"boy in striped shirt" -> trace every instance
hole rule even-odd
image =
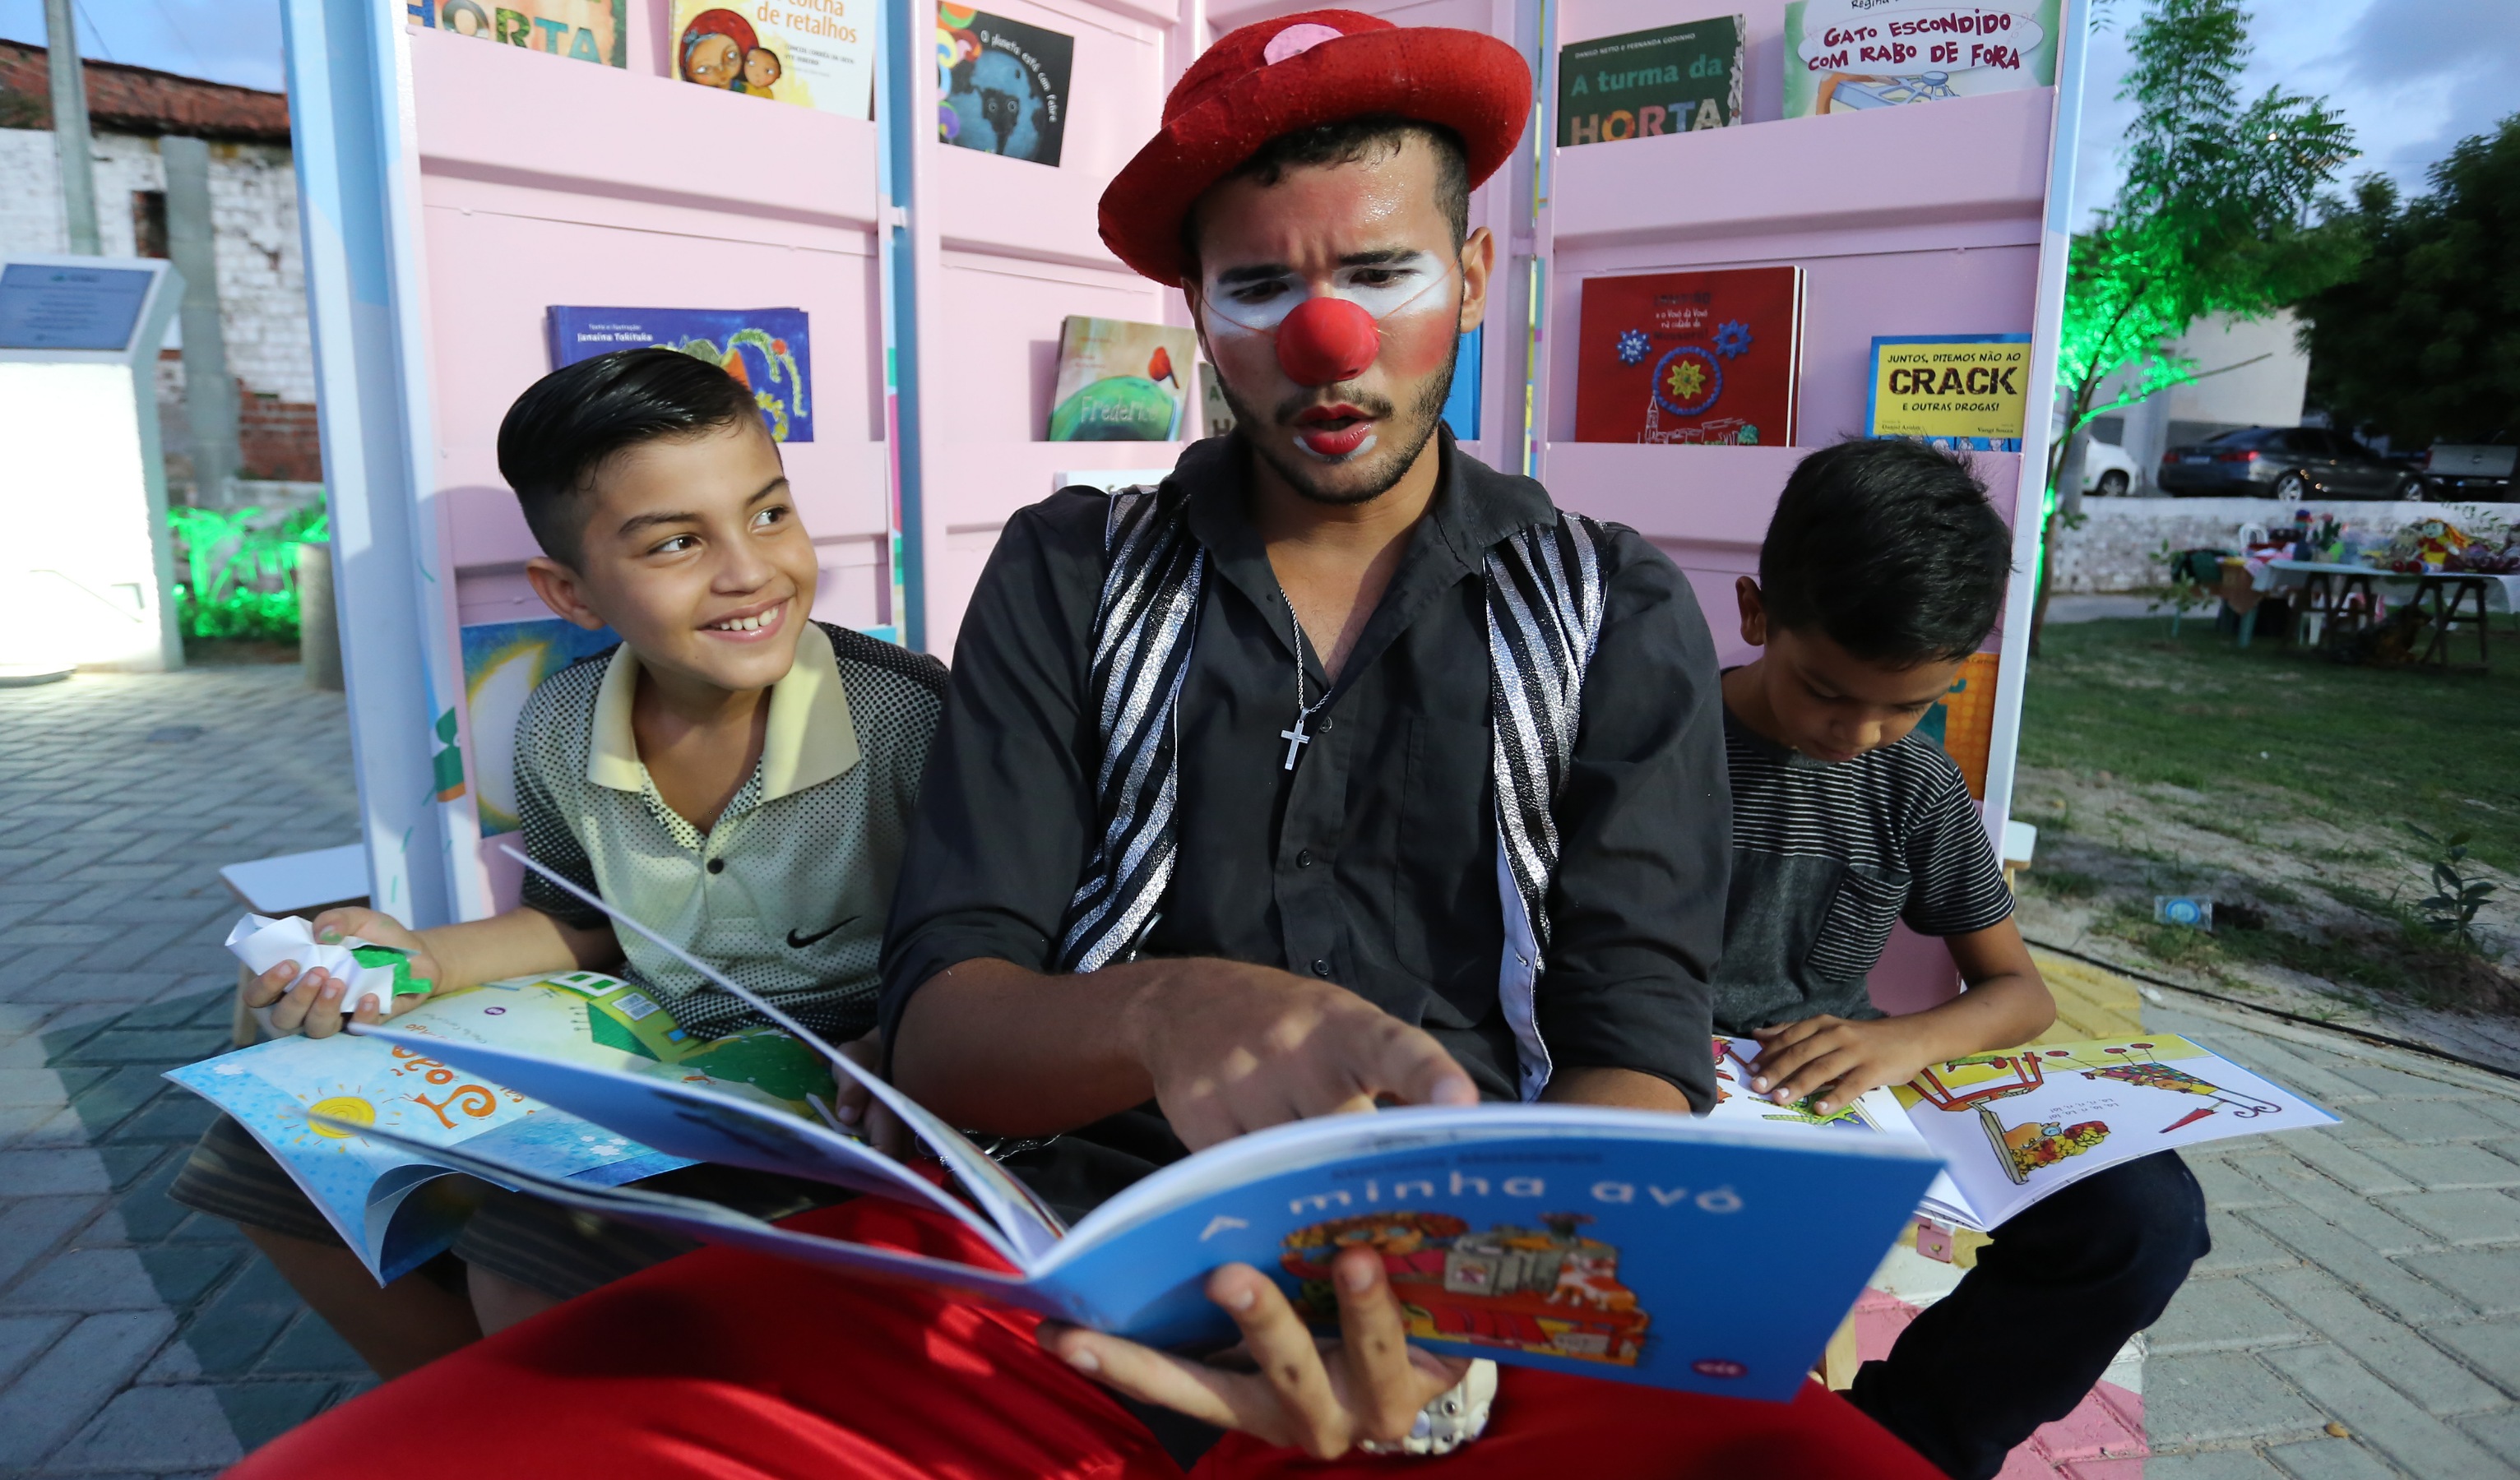
[[[1912,441],[1860,439],[1807,457],[1788,480],[1762,548],[1758,576],[1737,581],[1743,639],[1763,653],[1722,677],[1733,812],[1732,862],[1723,959],[1713,978],[1715,1029],[1760,1042],[1749,1088],[1783,1103],[1808,1096],[1825,1112],[1873,1088],[1907,1082],[1927,1064],[2033,1041],[2054,1021],[2054,1005],[2012,920],[2012,900],[1958,766],[1915,727],[1996,626],[2009,570],[2011,536],[1964,461]],[[2164,1152],[2094,1175],[2000,1226],[1959,1286],[1907,1327],[1887,1360],[1864,1364],[1848,1398],[1957,1480],[1991,1477],[2039,1424],[2065,1416],[2089,1392],[2127,1339],[2155,1321],[2207,1245],[2202,1192],[2176,1155]],[[1870,1005],[1867,980],[1898,920],[1943,940],[1967,990],[1933,1009],[1890,1018]]]

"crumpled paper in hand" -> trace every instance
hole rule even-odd
[[[338,943],[317,944],[310,921],[298,917],[270,918],[248,913],[231,931],[225,946],[256,975],[292,960],[304,971],[319,969],[347,983],[340,1010],[346,1014],[372,1002],[381,1013],[390,1012],[396,993],[427,993],[430,986],[410,976],[408,952],[344,935]]]

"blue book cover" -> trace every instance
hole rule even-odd
[[[716,309],[552,306],[548,309],[550,347],[554,369],[615,350],[663,345],[722,366],[750,388],[774,439],[785,443],[814,440],[807,313],[797,308]]]
[[[1067,1229],[959,1135],[880,1082],[869,1083],[955,1171],[963,1195],[937,1188],[834,1128],[694,1084],[634,1076],[476,1044],[427,1043],[430,1054],[668,1154],[801,1175],[933,1206],[970,1227],[1003,1261],[987,1269],[786,1231],[706,1202],[551,1179],[486,1154],[467,1170],[577,1208],[837,1270],[928,1280],[1167,1348],[1194,1350],[1233,1340],[1233,1325],[1201,1293],[1206,1275],[1230,1261],[1265,1270],[1324,1327],[1335,1326],[1328,1266],[1340,1250],[1361,1244],[1380,1251],[1414,1339],[1434,1350],[1673,1389],[1777,1401],[1789,1400],[1935,1176],[1940,1161],[1916,1142],[1870,1136],[1816,1137],[1757,1124],[1722,1125],[1670,1115],[1567,1104],[1412,1108],[1299,1122],[1237,1139],[1159,1171]],[[1762,1290],[1756,1321],[1721,1291]],[[458,1164],[472,1147],[437,1155]]]

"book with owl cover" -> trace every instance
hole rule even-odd
[[[1909,1084],[1871,1091],[1827,1117],[1814,1112],[1807,1099],[1781,1106],[1747,1090],[1760,1046],[1748,1039],[1716,1039],[1720,1121],[1766,1120],[1792,1131],[1821,1131],[1836,1136],[1880,1136],[1929,1146],[1946,1167],[1926,1192],[1917,1210],[1950,1224],[1984,1231],[2092,1174],[2153,1152],[2244,1135],[2336,1124],[2336,1116],[2178,1034],[2138,1034],[2122,1039],[2051,1043],[1977,1054],[1929,1066]]]
[[[439,1049],[458,1043],[495,1043],[609,1073],[657,1076],[791,1113],[805,1112],[811,1096],[830,1097],[832,1079],[817,1057],[777,1029],[759,1028],[703,1041],[683,1033],[662,1004],[630,982],[594,972],[577,971],[498,981],[432,999],[396,1016],[394,1040],[346,1034],[320,1039],[283,1037],[170,1071],[164,1077],[201,1095],[236,1119],[270,1151],[381,1283],[388,1282],[450,1245],[462,1210],[430,1194],[428,1185],[456,1170],[441,1154],[459,1145],[542,1177],[595,1184],[630,1181],[690,1164],[455,1066]],[[399,1146],[344,1130],[343,1124],[399,1133]],[[310,1120],[310,1110],[340,1124]]]
[[[1575,440],[1715,445],[1794,445],[1804,296],[1803,269],[1786,266],[1675,272],[1587,279],[1582,286],[1578,336]]]

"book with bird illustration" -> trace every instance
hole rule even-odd
[[[1067,316],[1063,325],[1047,439],[1053,441],[1175,441],[1189,434],[1189,413],[1197,390],[1192,380],[1199,360],[1193,329],[1083,316]]]

